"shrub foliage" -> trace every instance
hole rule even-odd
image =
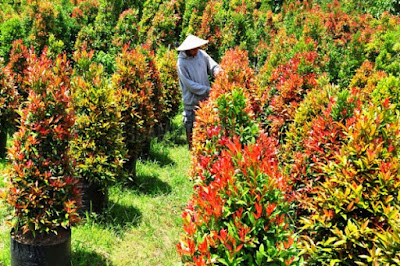
[[[71,158],[68,154],[69,142],[72,138],[71,129],[74,119],[70,104],[70,79],[71,69],[65,55],[57,57],[54,61],[48,59],[45,53],[38,57],[31,53],[27,59],[29,67],[27,74],[29,93],[28,101],[21,111],[21,124],[14,137],[13,143],[9,153],[11,164],[9,176],[10,180],[7,198],[8,203],[13,207],[14,227],[24,233],[31,231],[40,232],[54,231],[61,226],[66,228],[78,222],[77,208],[80,204],[79,191],[77,187],[77,180],[73,175],[73,167]]]
[[[90,65],[88,71],[80,75],[76,75],[73,79],[72,84],[72,101],[76,117],[76,121],[73,129],[76,136],[71,143],[71,153],[76,162],[75,173],[79,178],[83,178],[88,182],[98,184],[104,191],[119,179],[122,179],[122,167],[125,157],[125,151],[123,139],[121,108],[118,98],[116,96],[116,90],[111,85],[108,79],[104,78],[104,73],[101,65],[94,64]],[[76,58],[78,62],[85,63],[84,59],[79,59],[80,55],[76,54]]]

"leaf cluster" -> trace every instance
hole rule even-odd
[[[16,230],[25,233],[29,231],[44,232],[54,231],[61,226],[66,228],[75,224],[79,221],[77,210],[80,204],[80,196],[77,184],[78,180],[73,176],[73,162],[68,154],[69,142],[72,138],[71,129],[74,123],[74,119],[70,104],[70,81],[71,69],[65,55],[57,57],[54,61],[48,58],[45,53],[38,58],[31,52],[27,60],[29,66],[26,74],[28,82],[26,86],[29,90],[28,100],[21,112],[21,124],[14,137],[13,144],[9,151],[11,166],[9,174],[9,186],[6,200],[13,207],[14,225]]]

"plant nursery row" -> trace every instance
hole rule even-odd
[[[59,235],[82,220],[81,210],[85,204],[84,184],[95,185],[105,196],[109,186],[124,179],[135,184],[136,160],[147,153],[150,141],[154,137],[162,138],[181,105],[181,94],[176,70],[177,46],[191,33],[210,42],[202,48],[223,68],[212,83],[210,97],[201,103],[196,112],[189,177],[195,189],[182,213],[182,232],[176,249],[185,265],[400,265],[400,1],[322,0],[295,1],[291,0],[194,0],[100,1],[86,0],[28,1],[3,1],[0,11],[0,156],[7,156],[7,186],[0,194],[11,210],[12,237],[17,241],[33,242],[55,232]]]

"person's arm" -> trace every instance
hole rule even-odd
[[[194,80],[191,80],[187,72],[187,70],[178,65],[177,67],[178,75],[178,76],[180,80],[187,89],[194,94],[199,95],[201,96],[210,91],[210,87],[209,87],[193,81]]]
[[[207,63],[208,73],[214,78],[216,74],[218,74],[221,69],[219,65],[205,52],[203,50],[203,54],[205,58]]]

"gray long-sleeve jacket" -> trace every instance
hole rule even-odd
[[[184,52],[180,52],[178,57],[177,68],[180,86],[182,91],[183,101],[185,110],[194,110],[198,103],[208,97],[210,90],[210,83],[208,77],[208,73],[213,77],[219,72],[220,68],[218,64],[203,50],[199,50],[196,56],[193,57],[189,56]]]

